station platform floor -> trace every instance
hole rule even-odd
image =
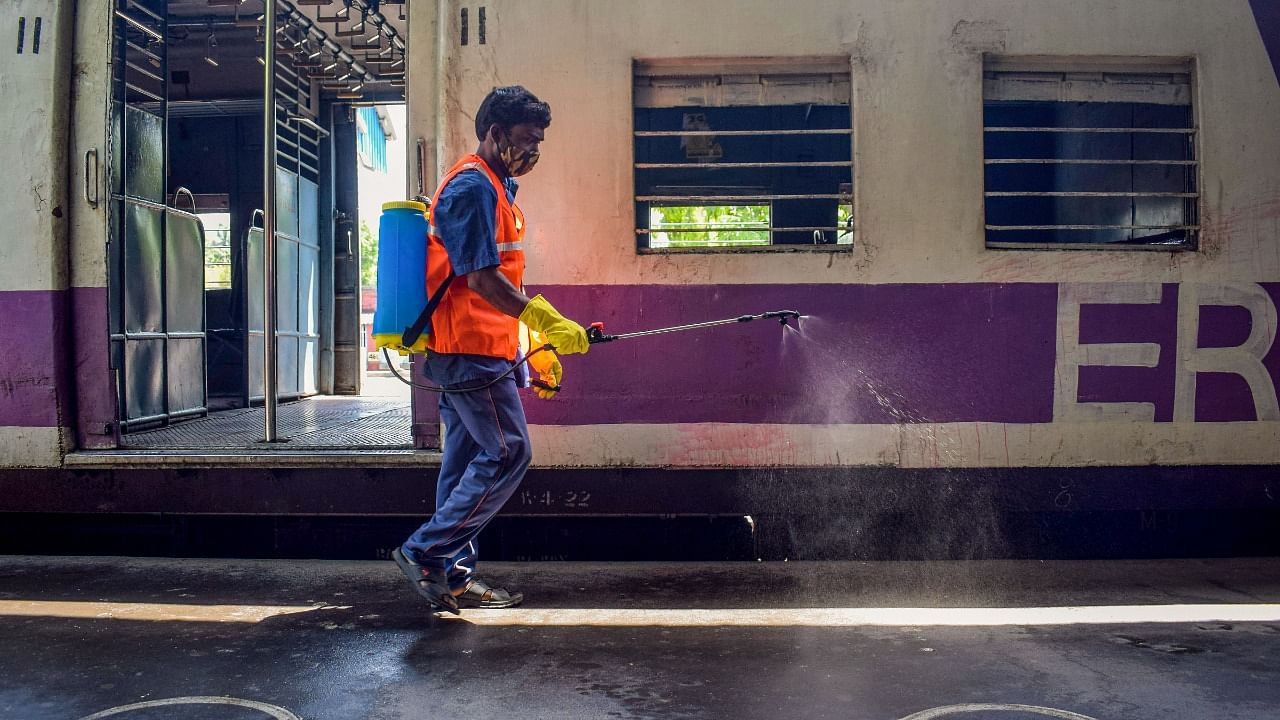
[[[510,610],[464,610],[461,617],[431,617],[391,562],[203,560],[0,556],[0,717],[27,720],[79,719],[316,720],[611,718],[736,718],[878,720],[1065,718],[1069,720],[1273,720],[1280,716],[1280,559],[823,563],[491,563],[480,568],[489,581],[525,591],[526,606]]]
[[[198,450],[247,452],[338,449],[412,448],[410,399],[407,387],[386,373],[370,373],[359,396],[312,396],[280,403],[277,410],[277,433],[282,442],[263,444],[264,409],[260,406],[212,411],[208,416],[180,421],[168,426],[124,435],[120,444],[127,450],[184,451]]]

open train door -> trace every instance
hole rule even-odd
[[[118,0],[112,19],[112,44],[108,215],[108,287],[111,367],[114,373],[121,432],[206,414],[204,279],[204,228],[195,213],[174,207],[182,190],[169,188],[168,25],[165,3],[142,0]]]
[[[227,436],[262,438],[277,401],[360,393],[364,353],[360,314],[359,231],[353,103],[395,102],[403,99],[407,18],[404,4],[367,2],[348,0],[326,4],[273,2],[274,14],[205,0],[82,0],[75,13],[71,179],[84,187],[72,212],[73,340],[78,446],[177,449],[227,440]],[[193,423],[177,421],[201,418],[206,434],[194,439]],[[252,410],[233,424],[224,414]],[[276,232],[263,232],[266,209]]]

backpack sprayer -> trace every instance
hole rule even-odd
[[[401,381],[414,387],[441,393],[464,393],[485,389],[512,375],[536,353],[555,349],[549,344],[531,349],[528,354],[501,375],[478,385],[458,388],[446,388],[416,383],[400,374],[388,351],[393,349],[402,354],[426,352],[427,330],[431,314],[454,277],[449,276],[429,299],[426,295],[424,272],[426,265],[427,204],[419,201],[398,201],[384,204],[379,233],[377,304],[374,319],[373,335],[375,344],[382,352],[392,373]],[[589,344],[598,344],[654,335],[695,330],[756,320],[776,319],[784,326],[802,316],[794,310],[776,310],[753,315],[618,334],[605,334],[603,322],[594,322],[586,330]],[[535,379],[530,384],[551,391],[560,391],[560,386],[552,386]]]

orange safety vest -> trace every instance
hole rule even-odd
[[[501,312],[468,286],[466,276],[454,278],[432,315],[428,347],[431,352],[473,354],[514,360],[517,354],[519,320]],[[517,288],[521,288],[525,263],[523,248],[525,220],[519,208],[508,200],[506,189],[498,177],[479,155],[469,154],[461,159],[445,176],[435,194],[431,208],[435,208],[446,185],[460,172],[472,169],[481,169],[493,184],[498,198],[496,214],[496,241],[500,260],[499,271]],[[427,296],[431,297],[453,270],[443,240],[438,236],[434,222],[429,225],[426,284]]]

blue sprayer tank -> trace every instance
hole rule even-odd
[[[425,279],[428,225],[426,204],[414,201],[397,201],[383,204],[379,225],[377,275],[377,295],[373,331],[375,344],[378,349],[387,348],[406,355],[412,352],[425,352],[428,335],[425,331],[408,349],[402,345],[402,333],[415,322],[427,303]]]

